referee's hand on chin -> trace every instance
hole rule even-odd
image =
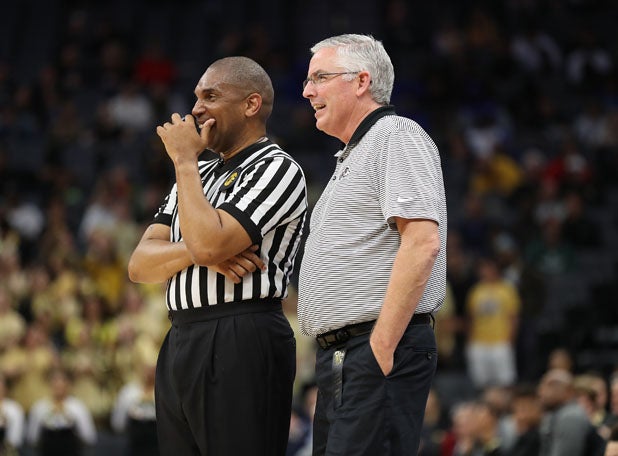
[[[171,115],[171,122],[167,122],[162,125],[157,127],[156,131],[165,146],[168,155],[174,163],[178,163],[184,160],[190,160],[195,161],[200,154],[208,147],[208,136],[211,128],[215,121],[213,118],[207,120],[201,127],[199,134],[195,127],[195,121],[193,116],[189,114],[182,118],[177,112]]]

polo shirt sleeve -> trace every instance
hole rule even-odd
[[[444,190],[439,153],[432,139],[419,127],[408,129],[402,129],[391,132],[384,140],[381,159],[386,172],[377,179],[378,193],[382,209],[386,220],[391,228],[395,228],[395,217],[410,219],[430,219],[440,224],[446,221],[441,220],[440,211],[441,203],[444,199]]]
[[[260,243],[265,234],[281,225],[302,216],[306,209],[306,191],[303,174],[299,166],[288,157],[282,155],[269,157],[259,161],[242,174],[240,184],[235,187],[233,193],[217,208],[227,212],[240,222],[249,235],[253,243]]]

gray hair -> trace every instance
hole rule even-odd
[[[350,34],[345,34],[328,38],[317,43],[311,48],[312,55],[324,48],[337,48],[336,53],[339,58],[339,64],[347,71],[353,72],[368,71],[371,79],[369,91],[375,102],[385,105],[390,102],[394,81],[394,70],[391,60],[382,43],[370,35]]]

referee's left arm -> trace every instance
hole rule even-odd
[[[193,264],[192,258],[183,242],[170,242],[170,227],[160,223],[154,223],[149,225],[132,254],[128,264],[128,272],[130,280],[137,283],[162,283],[178,272]]]

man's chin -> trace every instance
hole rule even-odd
[[[327,126],[325,126],[325,123],[323,119],[317,119],[316,122],[316,129],[323,132],[327,134],[329,134],[327,130],[328,130]]]

